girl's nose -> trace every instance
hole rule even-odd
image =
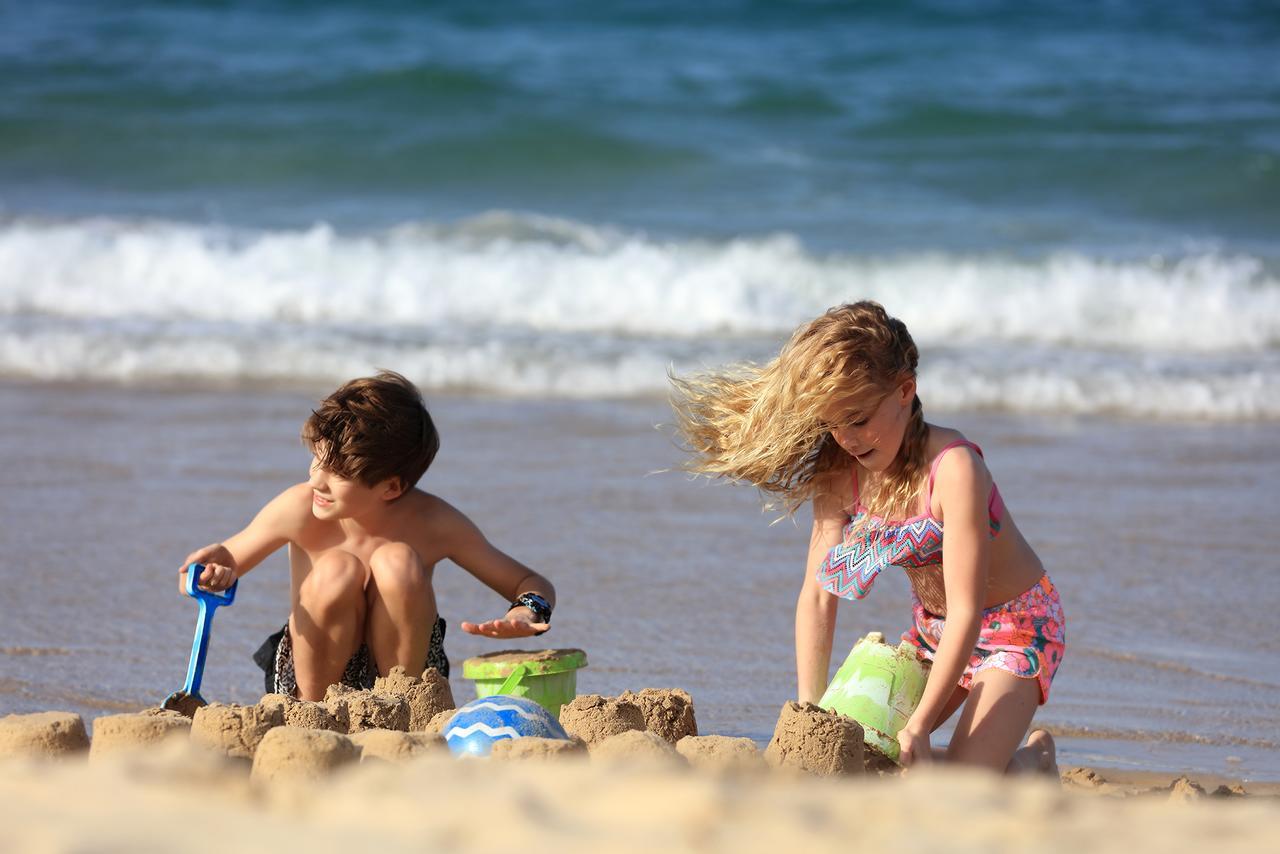
[[[833,436],[839,445],[846,447],[850,447],[856,443],[855,429],[849,426],[842,426],[833,431]]]

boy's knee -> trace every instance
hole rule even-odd
[[[305,600],[314,602],[335,601],[360,594],[364,589],[366,577],[366,570],[357,557],[347,552],[334,550],[319,557],[302,583],[299,592],[300,596]]]
[[[415,550],[403,543],[388,543],[378,548],[370,557],[370,570],[378,587],[383,593],[396,592],[407,594],[420,593],[431,588],[428,574]]]

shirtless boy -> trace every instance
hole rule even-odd
[[[444,621],[439,618],[432,585],[433,567],[444,558],[454,561],[512,604],[503,617],[479,623],[461,622],[463,631],[498,638],[524,637],[545,632],[555,600],[554,588],[545,578],[494,547],[465,515],[440,498],[415,487],[439,449],[439,436],[416,388],[398,373],[383,372],[374,377],[351,380],[324,400],[303,426],[302,439],[313,454],[309,480],[289,488],[269,502],[245,529],[229,538],[190,553],[179,572],[179,587],[183,589],[188,564],[204,564],[198,586],[213,591],[224,590],[282,546],[290,547],[290,616],[284,628],[267,640],[254,657],[266,672],[266,690],[313,700],[322,699],[329,685],[340,681],[355,687],[371,687],[374,678],[399,665],[415,675],[432,665],[448,676],[448,663],[443,652]]]

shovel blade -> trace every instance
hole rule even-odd
[[[197,694],[188,693],[183,691],[178,691],[169,695],[162,704],[163,709],[176,711],[189,718],[193,718],[196,710],[207,705],[206,701]]]

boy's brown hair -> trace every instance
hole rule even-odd
[[[439,448],[439,435],[416,387],[399,373],[381,370],[376,376],[352,380],[325,398],[303,425],[301,437],[326,471],[371,487],[388,478],[399,477],[404,492],[411,489],[430,465]]]

